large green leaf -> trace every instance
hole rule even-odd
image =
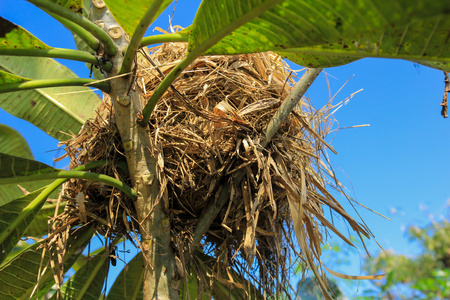
[[[22,196],[5,204],[0,207],[0,263],[7,257],[8,253],[12,250],[19,240],[25,233],[36,217],[44,204],[46,199],[51,192],[60,185],[52,183],[53,189],[43,188]],[[13,178],[51,172],[57,170],[47,165],[34,160],[11,156],[6,154],[0,153],[0,180],[13,177]],[[65,180],[59,180],[62,184]]]
[[[349,55],[344,56],[334,55],[317,55],[304,53],[288,52],[283,52],[277,51],[276,53],[280,54],[282,57],[292,61],[299,65],[317,68],[326,68],[339,66],[344,65],[349,63],[361,59],[357,57],[353,57]]]
[[[0,48],[29,49],[50,49],[52,48],[45,44],[30,33],[21,27],[1,17],[0,18]]]
[[[42,254],[43,248],[38,249],[44,242],[39,242],[29,246],[24,250],[20,252],[0,266],[0,299],[28,299],[36,285],[39,272],[43,270],[50,256],[47,251],[43,257]],[[64,259],[65,263],[64,268],[67,272],[89,242],[93,232],[92,228],[87,227],[72,230],[67,245],[67,253]],[[39,284],[39,291],[44,294],[54,283],[52,270],[49,266],[41,278]]]
[[[145,267],[142,252],[139,252],[127,265],[121,272],[114,283],[107,297],[107,300],[117,300],[126,299],[139,300],[143,299],[143,285],[142,285]],[[190,296],[190,299],[196,299],[199,294],[197,287],[194,282],[196,278],[195,274],[190,274],[188,280],[188,292]],[[188,299],[185,294],[187,293],[184,278],[183,281],[181,291],[181,299]],[[203,293],[202,299],[208,300],[212,298]]]
[[[140,22],[143,18],[148,10],[156,0],[136,0],[132,1],[122,0],[104,0],[108,8],[113,15],[115,19],[126,33],[130,36],[135,32]],[[154,18],[155,19],[168,7],[173,0],[164,0],[162,4]]]
[[[206,54],[233,54],[266,51],[280,51],[284,54],[289,53],[289,58],[299,63],[319,67],[327,64],[325,56],[331,56],[331,65],[339,64],[367,56],[401,58],[417,61],[427,61],[450,62],[450,51],[448,33],[450,26],[450,1],[416,1],[413,6],[409,0],[382,0],[375,2],[367,0],[341,0],[325,1],[285,0],[278,4],[274,0],[244,1],[225,0],[219,3],[213,0],[204,0],[196,16],[189,40],[189,51],[193,50],[205,41],[222,32],[224,28],[228,27],[251,14],[259,8],[273,3],[277,4],[261,13],[239,28],[225,37],[210,49]],[[314,56],[305,58],[305,54]],[[342,59],[335,62],[337,56]],[[319,63],[314,62],[319,58]]]
[[[232,35],[236,43],[241,43],[244,39],[234,38],[235,33],[240,27],[250,22],[266,11],[283,1],[281,0],[267,0],[245,1],[226,0],[219,2],[212,0],[203,0],[198,10],[193,23],[190,27],[190,31],[188,51],[193,52],[195,48],[205,45],[210,45],[213,40],[215,45],[209,52],[215,52],[218,54]],[[239,53],[243,45],[236,49],[232,46],[226,48],[227,54],[232,54]],[[254,52],[260,51],[259,47],[253,45],[253,40],[246,40],[245,42],[249,43],[248,47]],[[225,40],[224,42],[215,43],[216,39]],[[261,33],[258,38],[265,38]],[[270,26],[274,24],[266,24]]]
[[[106,299],[111,300],[130,299],[137,300],[143,299],[142,288],[142,282],[144,274],[145,263],[141,251],[133,258],[121,272],[114,283]],[[211,295],[215,299],[246,299],[246,295],[250,297],[249,299],[257,299],[261,298],[254,289],[250,295],[246,294],[243,290],[236,288],[229,289],[226,285],[217,280],[214,280],[210,294],[199,286],[197,282],[197,277],[194,272],[188,274],[187,283],[183,277],[182,286],[180,292],[181,299],[199,299],[198,296],[201,295],[201,299],[211,299]],[[199,252],[196,253],[198,259],[197,264],[200,270],[204,273],[204,277],[207,278],[210,271],[208,268],[215,262],[215,259]],[[240,283],[247,288],[251,285],[241,276],[231,269],[231,273],[235,281]],[[223,274],[223,276],[228,276],[228,274]],[[187,296],[189,293],[189,298]]]
[[[102,160],[91,162],[68,171],[56,169],[42,163],[36,161],[12,156],[0,153],[0,184],[20,183],[24,182],[35,181],[46,179],[55,179],[64,181],[71,178],[83,179],[102,182],[119,189],[132,199],[136,199],[137,195],[136,191],[121,181],[112,177],[102,174],[87,172],[87,170],[100,166],[102,166],[108,163],[106,160]]]
[[[34,160],[34,158],[28,145],[28,144],[21,134],[12,128],[5,125],[0,124],[0,153],[5,154],[12,155],[30,160]],[[20,197],[24,194],[17,184],[0,184],[0,206]],[[21,183],[21,187],[28,191],[34,191],[52,182],[51,180],[40,180],[42,181],[27,182]],[[0,166],[0,171],[2,170],[2,166]],[[38,227],[43,228],[40,224]]]
[[[77,133],[86,120],[94,115],[100,100],[88,87],[57,87],[1,94],[0,99],[0,107],[16,116],[32,123],[57,139],[62,140],[69,138],[69,133]],[[67,78],[79,78],[71,70],[52,59],[35,57],[12,57],[0,55],[0,70],[25,78],[38,79]],[[28,49],[32,48],[47,49],[52,49],[22,28],[0,17],[0,49]],[[58,1],[53,1],[67,7],[76,8],[81,1]],[[10,76],[2,76],[5,80],[12,81]],[[18,78],[12,78],[17,83]]]
[[[57,179],[45,187],[0,206],[0,263],[4,260],[20,238],[24,235],[33,220],[35,220],[49,195],[57,189],[69,178],[76,176],[80,170],[83,178],[88,178],[92,175],[95,175],[90,179],[96,179],[103,181],[105,175],[91,173],[83,171],[100,166],[105,164],[105,161],[100,161],[92,162],[74,169],[74,171],[64,171],[58,170],[36,161],[7,155],[0,153],[0,183],[10,183],[18,181],[22,181],[39,180],[46,176]],[[108,178],[110,184],[120,189],[124,186],[119,180],[117,186],[114,178]],[[40,216],[44,218],[46,213],[44,212]],[[63,177],[66,174],[65,178],[59,178],[59,176]],[[129,196],[134,196],[130,192]],[[43,221],[38,218],[39,222]]]
[[[80,87],[57,87],[53,88],[48,88],[0,94],[0,107],[6,111],[20,118],[32,123],[50,135],[60,140],[65,140],[71,137],[67,134],[77,133],[87,119],[94,117],[96,109],[100,102],[100,98],[88,88]],[[72,78],[78,78],[75,74],[66,67],[52,59],[47,58],[29,57],[14,57],[0,56],[0,69],[16,75],[33,79]]]
[[[450,29],[450,13],[441,13],[438,9],[435,16],[420,15],[406,23],[407,20],[400,20],[396,26],[388,25],[373,32],[367,31],[363,31],[355,35],[347,35],[341,39],[336,39],[332,42],[325,43],[314,47],[305,47],[288,49],[278,52],[283,56],[295,62],[306,66],[315,67],[321,66],[312,61],[306,63],[301,63],[305,56],[335,57],[350,61],[365,57],[402,58],[436,68],[448,71],[450,71],[450,43],[448,37],[448,32]],[[441,7],[442,11],[449,8]]]
[[[0,124],[0,153],[12,155],[19,157],[28,159],[32,160],[34,157],[28,144],[23,136],[19,132],[12,128],[6,125]]]
[[[2,153],[0,153],[0,180],[5,179],[17,177],[23,177],[27,176],[40,174],[53,172],[57,172],[58,170],[38,161],[17,157]]]
[[[79,269],[76,273],[67,280],[61,288],[62,299],[69,299],[98,300],[100,297],[104,281],[107,274],[107,269],[109,253],[106,251],[103,252],[88,260],[83,267]],[[56,294],[51,298],[52,299],[56,299]]]
[[[40,201],[37,203],[33,202],[40,194],[44,189],[40,189],[31,193],[27,194],[0,207],[0,263],[2,263],[26,231],[38,213],[45,201]]]
[[[19,83],[29,81],[30,79],[15,75],[4,71],[0,70],[0,85],[5,85],[15,83]]]
[[[109,293],[108,292],[107,300],[113,300],[130,299],[132,300],[143,299],[143,284],[144,269],[145,269],[143,257],[141,251],[133,258],[121,272],[115,281]]]

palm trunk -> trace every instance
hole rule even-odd
[[[163,201],[156,203],[157,196],[159,192],[159,183],[156,177],[156,159],[151,155],[150,150],[153,146],[151,143],[147,127],[142,127],[136,123],[136,115],[143,106],[144,102],[140,88],[133,84],[132,76],[112,78],[110,96],[114,104],[115,116],[115,121],[119,131],[125,151],[131,180],[134,189],[139,193],[135,205],[138,220],[140,224],[141,244],[141,249],[144,255],[145,267],[143,287],[144,299],[178,299],[178,294],[175,275],[175,258],[170,242],[170,222],[165,210]],[[110,28],[119,26],[105,7],[99,7],[91,6],[90,19],[104,25],[104,29],[107,33]],[[114,32],[119,37],[115,40],[119,48],[118,53],[110,59],[113,64],[113,69],[107,76],[112,77],[117,75],[123,59],[123,52],[126,48],[128,43],[123,30],[119,29],[122,34]]]

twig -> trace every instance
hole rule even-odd
[[[442,117],[447,118],[448,118],[448,93],[450,93],[450,84],[448,72],[444,72],[445,79],[444,80],[445,85],[443,99],[441,105],[440,103],[441,107],[442,105],[441,112]]]
[[[309,68],[297,83],[294,88],[289,95],[283,102],[280,107],[271,120],[268,125],[266,129],[265,139],[261,142],[261,146],[265,148],[279,129],[286,120],[288,116],[298,103],[322,70],[323,69],[319,69]]]

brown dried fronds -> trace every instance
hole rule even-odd
[[[329,229],[351,245],[350,241],[325,217],[324,207],[342,217],[357,234],[369,237],[370,232],[351,217],[329,191],[333,189],[343,192],[324,154],[329,146],[324,139],[335,123],[330,116],[331,105],[316,111],[307,100],[301,102],[265,149],[260,145],[268,123],[292,88],[292,72],[277,54],[265,53],[230,56],[206,56],[198,59],[184,71],[155,107],[149,123],[151,139],[154,147],[150,150],[158,163],[158,178],[161,188],[161,196],[169,206],[173,247],[176,251],[180,275],[187,270],[196,274],[200,285],[206,290],[214,284],[213,278],[232,289],[246,290],[247,296],[263,292],[274,296],[285,292],[286,285],[297,261],[312,269],[317,277],[322,273],[320,258],[324,236]],[[98,184],[76,180],[69,183],[65,190],[70,203],[63,216],[58,218],[93,224],[108,237],[137,229],[134,207],[123,193]],[[86,123],[78,135],[64,143],[73,167],[104,158],[113,163],[94,171],[111,176],[130,184],[127,168],[122,166],[124,160],[121,142],[115,124],[111,105],[106,99],[96,119]],[[167,43],[139,56],[135,81],[147,100],[163,79],[185,55],[186,44]],[[225,196],[227,201],[198,245],[192,245],[193,237],[206,208],[220,199]],[[248,290],[245,279],[258,289],[258,293]],[[206,267],[210,277],[203,276]]]
[[[132,202],[123,192],[99,182],[72,179],[66,184],[63,192],[67,203],[64,213],[56,218],[68,218],[74,223],[90,224],[95,227],[98,232],[108,238],[112,238],[120,234],[127,236],[134,224],[130,224],[129,216],[133,222],[135,214]],[[107,175],[115,178],[130,185],[130,181],[125,158],[123,154],[123,149],[117,129],[113,120],[113,110],[110,101],[104,101],[98,110],[97,117],[93,120],[88,120],[77,135],[61,144],[65,145],[66,154],[71,160],[70,169],[93,161],[104,160],[109,162],[103,166],[90,171]],[[59,222],[59,227],[63,226],[65,222]]]
[[[316,110],[303,100],[266,149],[260,146],[267,125],[292,86],[291,71],[274,52],[232,56],[208,56],[197,59],[173,84],[173,89],[169,90],[156,106],[150,121],[151,138],[156,146],[152,151],[155,156],[160,157],[158,177],[165,191],[164,196],[169,199],[172,221],[172,227],[177,239],[189,244],[198,222],[206,207],[217,200],[223,189],[230,188],[228,202],[212,224],[202,241],[204,252],[216,258],[214,277],[220,277],[223,271],[232,266],[242,270],[254,268],[243,276],[270,294],[281,292],[292,265],[289,249],[295,246],[294,234],[299,243],[301,259],[307,266],[321,270],[319,260],[324,232],[331,230],[350,244],[352,243],[325,218],[322,208],[328,207],[346,220],[352,229],[369,238],[369,232],[346,213],[327,189],[338,184],[333,173],[322,158],[324,149],[330,146],[324,140],[333,125],[333,119],[328,116],[331,105],[322,110]],[[148,97],[166,75],[184,55],[185,44],[166,44],[152,50],[150,59],[144,56],[139,60],[138,83],[142,83]],[[188,250],[182,249],[177,242],[177,249],[180,253]],[[160,73],[153,65],[160,66]],[[343,191],[337,186],[336,190]]]

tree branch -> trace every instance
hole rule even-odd
[[[298,103],[322,70],[323,69],[315,69],[311,68],[307,69],[305,73],[297,83],[287,98],[283,102],[277,111],[274,115],[266,128],[265,139],[261,142],[261,146],[265,148],[281,126],[286,120],[288,116]]]
[[[448,118],[448,93],[450,93],[450,82],[448,72],[444,72],[444,81],[445,85],[443,99],[440,105],[441,105],[441,114],[443,118]]]
[[[165,203],[163,199],[159,200],[160,185],[157,176],[157,160],[149,150],[154,146],[149,138],[148,127],[141,127],[136,122],[136,116],[144,103],[143,92],[138,86],[131,88],[133,81],[131,76],[117,76],[124,57],[122,55],[128,46],[128,41],[122,33],[121,38],[115,39],[120,52],[110,58],[114,66],[111,72],[106,73],[112,88],[109,95],[114,104],[115,120],[123,145],[133,189],[138,192],[137,200],[134,202],[137,218],[139,222],[140,244],[144,259],[143,291],[144,299],[178,299],[179,295],[177,281],[175,258],[171,242],[171,226],[169,217],[166,213]],[[119,27],[106,8],[92,7],[90,18],[94,20],[103,21],[106,28]],[[128,101],[120,101],[126,97]]]

